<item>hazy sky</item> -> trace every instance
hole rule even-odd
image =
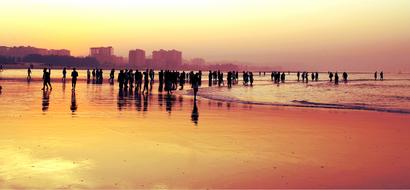
[[[141,48],[146,50],[149,56],[154,49],[177,49],[183,51],[184,58],[202,57],[208,60],[234,60],[256,64],[278,66],[286,68],[303,68],[327,70],[331,69],[348,70],[372,70],[377,69],[410,71],[410,0],[264,0],[216,0],[212,1],[170,0],[114,0],[110,1],[94,0],[0,0],[0,45],[28,45],[47,48],[69,48],[73,55],[88,55],[90,46],[113,46],[116,54],[126,56],[129,49]]]

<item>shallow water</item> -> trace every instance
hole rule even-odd
[[[270,81],[270,74],[262,75],[255,74],[255,81],[253,87],[241,85],[241,75],[239,76],[240,82],[232,88],[228,88],[225,86],[208,88],[207,72],[203,72],[202,87],[198,95],[204,98],[227,102],[234,102],[252,104],[282,106],[313,107],[325,108],[348,109],[403,113],[410,114],[410,74],[401,74],[385,73],[385,81],[373,80],[373,73],[354,73],[349,75],[349,80],[347,83],[341,82],[337,85],[328,81],[327,73],[320,73],[319,81],[306,83],[297,82],[295,73],[288,74],[286,83],[274,84]],[[0,80],[11,81],[25,81],[26,70],[21,69],[19,70],[6,70],[0,73]],[[101,89],[104,93],[110,92],[109,96],[112,97],[116,94],[117,84],[108,88],[104,85]],[[33,77],[32,81],[41,81],[42,70],[33,70]],[[59,69],[52,72],[52,77],[55,82],[60,82],[61,72]],[[80,70],[79,80],[84,81],[86,77],[86,70]],[[192,95],[191,91],[178,92],[178,94]],[[108,77],[109,71],[105,69],[104,73],[105,81]],[[157,93],[155,87],[153,93]]]

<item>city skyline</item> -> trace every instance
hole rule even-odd
[[[384,0],[372,1],[367,0],[359,1],[326,1],[322,0],[300,1],[259,0],[255,1],[151,1],[100,1],[96,3],[92,1],[58,1],[42,0],[36,1],[23,0],[19,1],[3,1],[0,14],[1,18],[0,23],[8,29],[0,31],[0,44],[5,46],[22,45],[30,45],[38,47],[47,47],[55,49],[68,48],[73,56],[87,56],[89,47],[109,45],[116,48],[116,55],[127,57],[130,49],[140,48],[148,52],[160,49],[180,49],[187,58],[201,57],[211,61],[235,61],[255,65],[279,66],[291,69],[324,70],[352,70],[356,71],[367,70],[410,71],[410,58],[408,54],[410,47],[410,40],[408,36],[410,29],[409,18],[410,1],[403,0],[391,1]]]

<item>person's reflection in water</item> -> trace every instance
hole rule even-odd
[[[77,111],[77,106],[78,108],[76,101],[76,94],[74,90],[73,90],[71,94],[71,104],[70,109],[72,112],[73,113]]]
[[[49,98],[51,91],[47,90],[43,90],[42,103],[42,111],[45,112],[48,110],[49,106]]]
[[[118,94],[118,98],[117,102],[118,110],[119,110],[121,111],[125,104],[124,95],[123,91],[124,90],[120,89]]]
[[[142,101],[141,94],[137,92],[135,92],[135,104],[137,111],[141,111],[142,105]]]
[[[168,95],[165,95],[166,103],[166,111],[170,113],[171,113],[173,104],[173,100],[174,101],[176,100],[175,95],[170,94],[166,94]]]
[[[163,94],[159,93],[158,96],[158,104],[161,109],[163,105],[163,97],[164,99]]]
[[[197,104],[196,100],[195,102],[194,100],[194,104],[192,112],[191,117],[192,122],[196,125],[198,125],[199,115]]]
[[[143,106],[143,110],[144,112],[148,111],[148,97],[149,95],[145,93],[143,93],[143,97],[144,101]]]

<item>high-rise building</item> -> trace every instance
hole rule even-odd
[[[175,69],[182,65],[182,52],[175,50],[166,50],[160,49],[160,50],[152,52],[152,58],[153,64],[157,67],[167,69]]]
[[[144,68],[146,66],[146,62],[145,51],[141,49],[137,49],[133,50],[130,50],[129,53],[129,58],[128,56],[129,65],[138,68]]]
[[[113,48],[110,46],[106,47],[91,47],[90,50],[90,55],[91,57],[95,57],[100,63],[114,63],[115,59],[113,53]]]

